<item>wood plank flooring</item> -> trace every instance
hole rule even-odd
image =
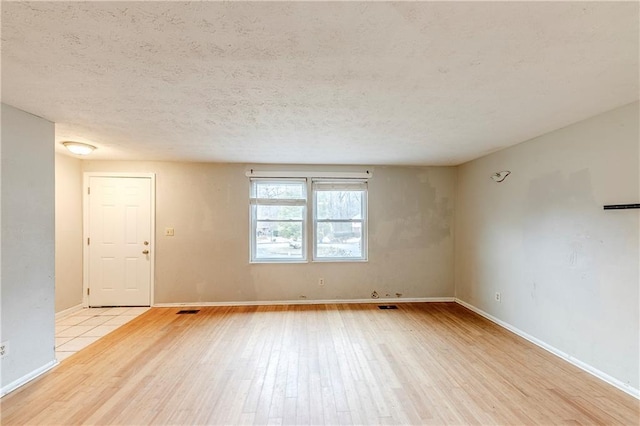
[[[131,425],[156,424],[186,425],[199,424],[409,424],[420,425],[465,424],[640,424],[640,402],[455,303],[400,303],[397,310],[379,310],[376,305],[315,305],[232,307],[203,307],[196,315],[176,315],[176,308],[154,308],[61,363],[56,369],[0,400],[2,425],[33,425],[108,424]]]

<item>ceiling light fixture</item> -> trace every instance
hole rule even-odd
[[[499,183],[505,180],[508,175],[512,173],[509,171],[501,171],[493,174],[491,177],[495,182]]]
[[[96,147],[88,144],[77,142],[68,141],[61,143],[72,153],[78,155],[87,155],[94,151]]]

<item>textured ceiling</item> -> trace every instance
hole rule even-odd
[[[2,101],[55,122],[57,140],[84,140],[99,146],[93,158],[270,163],[455,165],[637,100],[639,42],[638,3],[490,2],[357,3],[309,2],[254,3],[101,2],[2,2]]]

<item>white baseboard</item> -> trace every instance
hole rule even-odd
[[[421,302],[455,302],[455,297],[428,297],[424,298],[389,298],[367,299],[311,300],[304,299],[300,300],[255,301],[240,301],[218,302],[200,302],[178,303],[157,303],[152,306],[157,307],[178,307],[209,306],[257,306],[280,305],[305,305],[328,304],[380,304]]]
[[[506,329],[527,340],[545,350],[565,360],[584,371],[612,385],[637,399],[640,399],[640,390],[633,387],[619,380],[564,352],[546,343],[507,323],[456,297],[455,302],[484,317],[489,320]]]
[[[43,366],[24,376],[8,384],[0,389],[0,398],[29,382],[35,379],[41,375],[45,373],[57,365],[58,365],[58,360],[53,360]]]
[[[79,305],[76,305],[56,313],[55,314],[55,319],[58,320],[74,313],[83,309],[83,305],[81,304],[77,304]]]

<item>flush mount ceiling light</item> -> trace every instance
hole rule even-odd
[[[497,172],[492,175],[491,176],[491,180],[492,178],[495,182],[499,183],[505,180],[508,175],[512,173],[509,171],[499,171],[501,172]]]
[[[68,141],[61,143],[72,153],[78,155],[87,155],[94,151],[96,147],[88,144],[77,142]]]

